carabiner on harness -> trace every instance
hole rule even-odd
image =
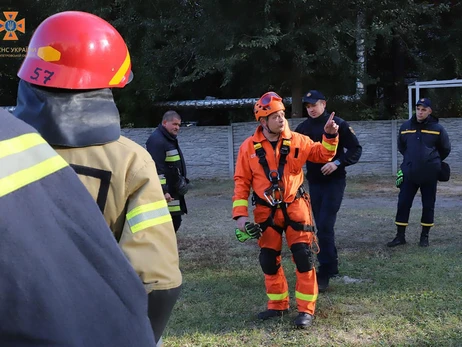
[[[264,192],[264,196],[267,201],[271,206],[275,206],[279,204],[283,201],[283,195],[284,189],[279,186],[280,177],[278,171],[276,170],[272,170],[268,172],[268,177],[271,182],[271,186],[267,189]]]

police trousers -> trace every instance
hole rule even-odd
[[[327,274],[334,275],[338,273],[338,259],[337,250],[335,242],[335,235],[334,228],[338,212],[342,202],[346,185],[346,179],[335,179],[327,182],[317,183],[309,183],[309,190],[312,208],[316,224],[317,234],[320,250],[318,255],[318,259],[320,266],[319,271]]]

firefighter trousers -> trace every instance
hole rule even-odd
[[[315,256],[311,250],[311,246],[315,238],[314,233],[307,231],[298,231],[289,226],[285,230],[285,237],[292,254],[292,260],[296,266],[296,278],[295,295],[298,311],[314,314],[318,291],[314,261]],[[266,291],[268,298],[267,309],[284,310],[289,308],[289,292],[287,282],[281,262],[282,241],[283,237],[281,232],[270,226],[263,233],[258,242],[261,249],[260,254],[260,264],[264,273]],[[288,205],[287,210],[289,217],[292,221],[308,225],[313,225],[308,199],[300,198]],[[263,223],[271,215],[272,209],[266,206],[257,204],[254,213],[254,219],[256,223]],[[284,228],[284,217],[282,211],[279,207],[274,214],[274,225]]]

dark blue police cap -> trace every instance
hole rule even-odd
[[[416,106],[422,105],[421,106],[432,108],[430,107],[432,107],[431,100],[427,98],[421,98],[421,100],[420,98],[416,104]]]
[[[303,104],[307,103],[314,104],[319,100],[326,100],[325,96],[320,92],[316,90],[311,90],[303,96],[302,101]]]

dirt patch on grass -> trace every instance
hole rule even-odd
[[[237,242],[234,235],[235,223],[232,219],[233,180],[202,180],[195,183],[186,198],[190,214],[183,217],[183,224],[178,233],[178,244],[184,266],[192,260],[195,266],[213,266],[228,261],[234,247],[247,247],[248,243],[243,245]],[[361,179],[349,179],[341,208],[336,223],[336,238],[339,253],[364,252],[372,257],[389,256],[390,250],[384,245],[393,238],[397,228],[394,223],[399,191],[394,185],[394,177],[368,177]],[[435,209],[435,226],[432,230],[431,242],[442,244],[454,242],[454,227],[461,219],[459,210],[462,205],[462,180],[450,180],[452,181],[439,184]],[[422,208],[420,192],[415,198],[407,231],[409,247],[417,244],[420,233],[420,219]],[[224,247],[224,251],[219,251],[219,247]]]

